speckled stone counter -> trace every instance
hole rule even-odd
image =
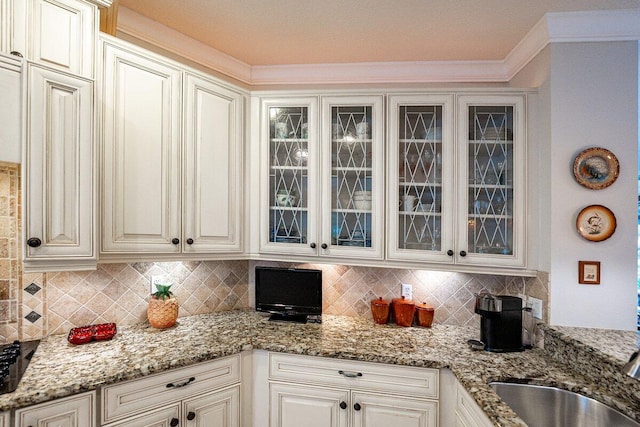
[[[174,368],[254,349],[423,367],[450,369],[496,426],[520,426],[525,425],[508,406],[503,403],[486,383],[493,380],[527,379],[535,383],[561,386],[597,398],[640,420],[640,394],[616,393],[614,380],[600,377],[594,382],[594,374],[580,370],[578,374],[559,358],[556,349],[572,345],[558,330],[548,330],[556,335],[550,341],[551,348],[528,350],[524,352],[502,354],[471,350],[465,341],[478,335],[474,328],[436,325],[432,328],[401,328],[394,325],[376,325],[365,319],[324,315],[322,324],[295,324],[270,322],[260,313],[236,311],[180,318],[176,327],[161,331],[142,325],[121,327],[113,340],[74,346],[68,343],[65,336],[50,336],[42,341],[16,392],[0,396],[0,410],[21,407]]]

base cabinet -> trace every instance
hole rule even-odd
[[[300,425],[300,420],[305,420],[305,426],[316,427],[434,427],[438,426],[438,370],[397,366],[315,357],[285,355],[272,352],[269,363],[269,427],[292,427]]]
[[[240,427],[241,355],[235,355],[224,358],[176,369],[142,378],[112,385],[102,388],[102,425],[106,427],[179,426]]]
[[[456,393],[455,426],[456,427],[491,427],[494,425],[465,389],[458,383]]]
[[[95,410],[96,392],[92,391],[24,408],[17,410],[15,414],[15,427],[37,426],[38,427],[75,427],[80,426],[92,427],[96,426],[96,414]]]

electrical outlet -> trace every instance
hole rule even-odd
[[[543,312],[542,304],[542,300],[536,298],[530,297],[528,297],[528,306],[532,308],[532,316],[538,319],[542,319],[542,310]]]
[[[163,284],[163,276],[159,275],[154,275],[156,276],[151,276],[150,281],[150,288],[151,294],[155,293],[157,290],[156,285],[159,285]]]
[[[402,296],[406,297],[404,298],[410,300],[412,299],[412,285],[408,284],[402,284],[401,287],[401,296]]]

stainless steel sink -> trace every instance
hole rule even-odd
[[[491,382],[489,384],[505,403],[509,405],[519,417],[531,427],[640,427],[639,423],[610,407],[595,400],[576,393],[552,387],[503,382]]]

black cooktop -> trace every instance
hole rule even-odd
[[[19,383],[22,376],[26,370],[29,363],[39,344],[39,340],[24,341],[23,342],[15,341],[11,344],[0,345],[0,394],[9,393],[15,391]]]

